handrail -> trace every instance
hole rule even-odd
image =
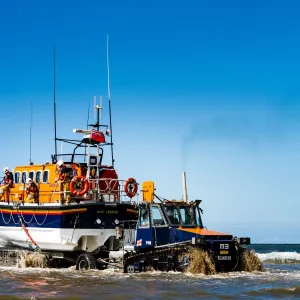
[[[138,203],[138,192],[134,197],[129,199],[124,190],[124,187],[126,180],[121,179],[107,178],[91,178],[87,177],[88,183],[89,181],[90,188],[85,197],[75,196],[71,194],[71,199],[84,203],[85,201],[106,202],[114,202],[118,203],[127,202],[133,203],[134,202]],[[39,200],[40,204],[53,203],[61,202],[59,197],[66,192],[60,189],[59,183],[47,182],[49,183],[39,183],[38,186],[40,186],[39,193]],[[24,189],[24,183],[16,183],[14,188],[11,189],[10,201],[17,203],[22,203],[26,198],[23,191]],[[108,196],[108,199],[103,199]]]

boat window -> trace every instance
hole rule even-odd
[[[152,205],[151,209],[152,219],[153,226],[157,226],[166,225],[165,221],[162,214],[161,210],[160,210],[158,205]]]
[[[180,206],[179,209],[180,209],[180,213],[182,222],[182,225],[195,225],[193,220],[192,215],[191,207],[189,206]]]
[[[41,179],[41,174],[42,172],[41,171],[37,171],[36,174],[36,183],[40,183]]]
[[[145,228],[149,228],[149,215],[148,211],[147,206],[141,206],[139,212],[140,216],[139,214],[139,227]]]
[[[49,177],[49,171],[47,170],[46,169],[43,173],[43,183],[48,183]]]
[[[27,176],[27,171],[23,171],[22,174],[22,183],[25,184]]]
[[[30,171],[29,174],[29,179],[30,177],[33,181],[34,179],[34,171]]]
[[[16,172],[14,175],[14,181],[15,183],[19,183],[20,181],[20,172]]]

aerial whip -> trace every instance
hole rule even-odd
[[[56,91],[56,63],[55,48],[55,44],[54,46],[54,84],[53,88],[54,106],[54,127],[55,143],[55,159],[57,159],[57,142],[56,125]]]
[[[31,98],[30,107],[30,138],[29,136],[30,141],[28,142],[30,142],[29,153],[29,165],[33,164],[32,163],[31,156],[32,145],[31,147],[32,133],[32,100]]]
[[[112,121],[111,108],[110,91],[110,78],[109,61],[109,53],[108,49],[109,37],[107,33],[107,67],[108,85],[108,94],[109,110],[110,128],[111,147],[111,151],[112,165],[114,168],[114,163],[113,148],[112,131]]]

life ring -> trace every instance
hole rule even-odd
[[[135,179],[133,178],[128,178],[125,183],[124,188],[124,190],[128,197],[132,198],[133,197],[134,197],[137,192],[138,188],[138,185]]]
[[[70,190],[73,195],[78,196],[83,196],[89,189],[89,183],[87,179],[85,177],[81,176],[74,176],[70,183]],[[81,189],[79,192],[76,188],[76,186],[80,183],[81,185],[82,181],[84,184],[83,189]],[[82,187],[82,185],[80,186]]]

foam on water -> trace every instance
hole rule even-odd
[[[300,296],[300,286],[292,286],[294,287],[282,288],[277,288],[279,287],[273,288],[264,288],[260,289],[257,291],[252,291],[247,293],[247,295],[254,297],[261,296],[266,296],[279,298],[283,298],[292,297],[292,298]]]
[[[256,254],[260,260],[264,263],[284,264],[299,263],[300,263],[300,253],[294,252],[279,252],[273,251],[275,252],[265,253],[256,253]]]

